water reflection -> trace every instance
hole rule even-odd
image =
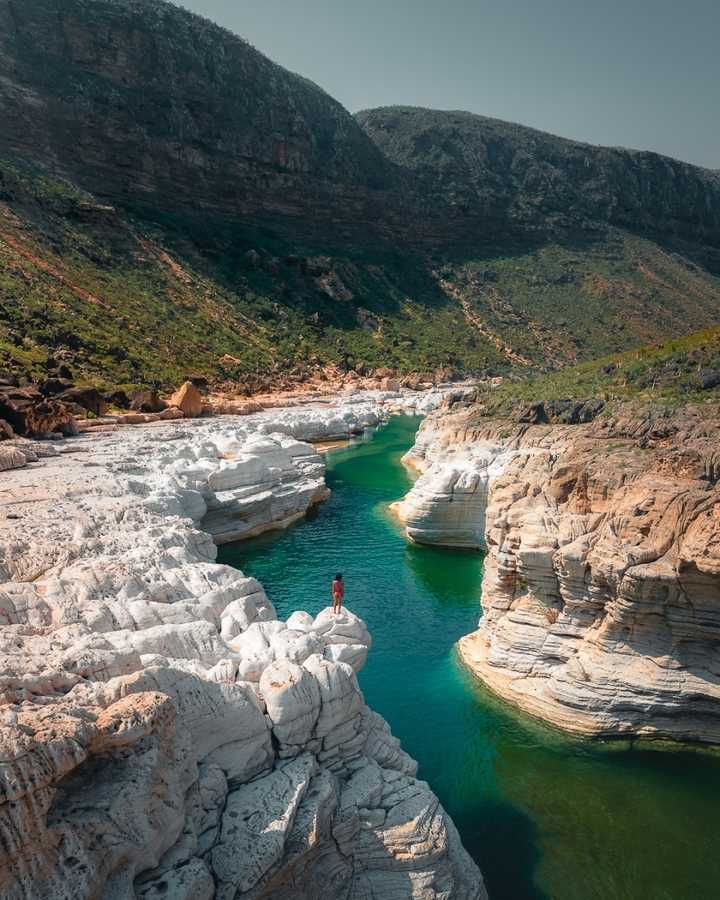
[[[472,550],[452,550],[408,544],[406,548],[404,562],[414,578],[419,580],[429,594],[438,602],[472,609],[480,614],[479,601],[482,576],[482,555]],[[456,569],[459,563],[466,570],[462,594],[457,593]]]

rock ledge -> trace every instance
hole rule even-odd
[[[439,412],[427,418],[406,461],[423,472],[411,491],[396,507],[411,540],[477,548],[487,550],[482,589],[483,616],[476,632],[459,641],[460,657],[493,691],[531,714],[569,731],[602,736],[637,736],[719,743],[720,728],[720,411],[707,407],[687,407],[678,411],[620,408],[577,424],[534,424],[487,418],[472,409]]]

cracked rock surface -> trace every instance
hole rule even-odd
[[[688,406],[677,410],[621,407],[590,422],[574,425],[532,425],[486,417],[474,409],[436,412],[426,419],[405,461],[423,473],[410,492],[396,507],[411,539],[425,543],[475,547],[487,550],[482,588],[483,615],[477,631],[459,641],[461,658],[492,690],[528,712],[570,731],[608,736],[633,735],[720,743],[720,413],[716,408]]]
[[[284,526],[326,496],[323,458],[295,437],[301,412],[274,410],[271,415],[151,425],[35,446],[35,459],[3,473],[0,529],[0,894],[6,900],[63,900],[91,898],[159,900],[367,898],[484,898],[482,879],[445,812],[381,717],[366,707],[356,676],[372,643],[364,623],[351,612],[295,613],[281,622],[259,582],[217,562],[214,540]],[[335,435],[342,419],[346,434],[381,420],[387,410],[352,404],[327,411],[328,434]],[[311,419],[312,434],[320,437],[316,410]]]

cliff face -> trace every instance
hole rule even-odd
[[[720,242],[720,178],[716,173],[653,154],[584,145],[527,128],[465,113],[396,107],[361,112],[355,118],[320,88],[270,61],[243,40],[209,22],[159,0],[1,0],[0,5],[0,107],[3,115],[2,152],[37,161],[108,201],[154,213],[234,220],[241,218],[295,232],[325,224],[324,239],[334,238],[329,226],[457,240],[456,217],[473,222],[474,236],[496,236],[499,228],[512,231],[610,225],[718,246]]]
[[[412,538],[422,542],[481,546],[486,552],[479,630],[460,641],[460,656],[491,689],[528,712],[571,731],[612,736],[623,734],[720,742],[720,505],[717,409],[687,407],[673,414],[659,410],[646,414],[626,408],[579,425],[525,425],[509,420],[488,419],[471,410],[434,415],[426,422],[409,460],[425,472],[398,508]]]
[[[0,107],[3,117],[2,150],[47,166],[108,201],[158,214],[212,218],[251,218],[281,224],[284,219],[302,219],[302,227],[311,227],[317,218],[363,226],[371,216],[374,194],[391,186],[394,169],[341,105],[314,85],[276,65],[239,38],[198,17],[157,0],[1,0],[0,5]]]
[[[607,224],[638,231],[693,240],[716,247],[720,244],[720,178],[717,173],[648,152],[589,146],[518,125],[459,111],[447,112],[410,107],[390,107],[360,112],[355,117],[388,158],[413,173],[419,181],[419,191],[428,208],[440,202],[459,220],[476,220],[516,229],[584,228]]]
[[[253,525],[255,530],[285,524],[325,496],[323,461],[313,448],[277,431],[297,429],[297,417],[278,412],[232,425],[226,420],[105,433],[85,442],[85,455],[68,443],[39,444],[14,464],[34,467],[4,473],[4,501],[11,514],[0,523],[0,752],[0,895],[8,900],[86,898],[201,900],[318,900],[323,897],[363,900],[373,897],[474,900],[486,897],[480,873],[463,848],[455,828],[382,718],[366,706],[356,678],[372,643],[364,623],[350,612],[297,613],[280,622],[260,583],[218,563],[212,536],[201,528]],[[335,428],[339,412],[350,422],[353,410],[329,411],[328,425]]]

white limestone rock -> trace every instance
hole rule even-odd
[[[314,654],[304,663],[304,667],[313,675],[319,685],[321,706],[315,729],[315,736],[321,743],[317,756],[318,760],[333,770],[342,771],[347,761],[358,756],[367,736],[362,732],[364,703],[353,668],[343,662],[333,662]]]
[[[28,456],[18,448],[13,446],[0,446],[0,471],[4,471],[26,467],[29,461]]]
[[[364,623],[345,606],[338,614],[333,613],[332,608],[327,608],[319,613],[312,624],[312,629],[321,639],[325,658],[330,661],[347,663],[358,673],[365,664],[371,644],[371,638]]]
[[[314,621],[313,617],[305,611],[296,611],[291,614],[286,623],[288,628],[297,631],[302,631],[307,632],[312,630]]]
[[[211,866],[225,896],[235,896],[235,891],[242,893],[251,890],[270,869],[281,861],[284,851],[286,838],[293,824],[299,805],[318,766],[312,755],[306,754],[280,764],[274,772],[257,781],[242,786],[228,795],[223,815],[219,840],[209,855]]]
[[[200,859],[196,858],[188,861],[182,866],[168,871],[153,881],[143,884],[136,890],[137,896],[143,900],[194,900],[212,900],[215,896],[215,884],[212,874],[205,863]]]
[[[425,422],[406,461],[424,473],[397,509],[412,539],[430,543],[487,548],[482,587],[483,614],[477,631],[459,641],[461,658],[492,690],[532,714],[573,732],[601,735],[629,735],[720,743],[720,657],[716,638],[720,632],[719,495],[716,476],[719,424],[706,407],[686,407],[673,412],[631,409],[581,425],[527,425],[479,416],[472,410],[438,413]]]
[[[313,741],[321,705],[320,690],[316,680],[306,668],[284,659],[270,664],[264,671],[260,679],[259,689],[266,706],[267,714],[272,723],[272,732],[279,744],[281,756],[296,755],[300,750]]]
[[[0,883],[6,900],[91,898],[309,900],[356,891],[361,868],[382,896],[386,886],[401,898],[435,898],[484,896],[473,864],[453,836],[448,817],[408,817],[380,862],[340,853],[332,829],[372,828],[377,846],[384,846],[386,808],[358,808],[347,821],[339,815],[339,801],[349,780],[396,771],[412,779],[414,766],[381,718],[366,708],[356,679],[371,642],[364,623],[346,609],[337,617],[327,610],[314,618],[298,611],[282,623],[259,583],[216,561],[215,542],[287,524],[325,496],[323,458],[295,436],[347,434],[384,420],[386,397],[330,409],[274,411],[254,417],[187,420],[84,435],[62,442],[36,466],[3,473],[4,502],[23,516],[0,520],[0,796]],[[422,853],[415,866],[415,846],[434,840],[436,878]]]
[[[479,549],[485,548],[485,515],[490,484],[502,474],[514,452],[489,444],[477,446],[458,452],[454,449],[439,453],[435,458],[422,457],[423,472],[407,495],[393,507],[400,520],[405,524],[407,536],[413,541],[419,543]],[[417,464],[420,457],[416,450],[416,455],[408,454],[405,459],[409,463]]]

